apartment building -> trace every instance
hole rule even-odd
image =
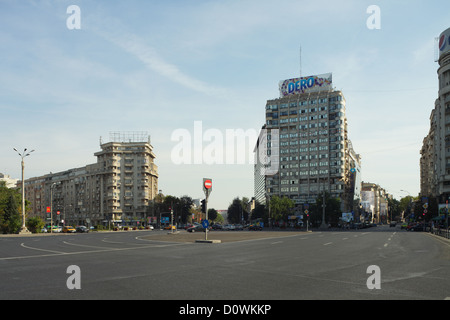
[[[258,185],[262,182],[255,183],[255,198],[259,199],[263,193],[270,197],[274,195],[287,196],[295,201],[297,205],[308,203],[314,203],[318,196],[325,191],[342,200],[342,211],[347,212],[352,211],[354,204],[358,202],[355,198],[355,190],[361,190],[357,185],[360,180],[361,158],[354,150],[348,137],[346,111],[346,103],[343,93],[332,88],[332,74],[321,75],[291,79],[280,82],[280,98],[268,100],[266,104],[266,120],[267,140],[262,143],[258,142],[256,149],[267,148],[267,155],[271,161],[278,161],[278,167],[275,171],[271,162],[271,173],[265,174],[264,193]],[[261,164],[255,164],[255,181],[259,178],[256,168],[260,169]]]
[[[445,203],[450,197],[450,27],[439,36],[439,56],[438,61],[439,65],[438,72],[439,88],[438,97],[435,101],[435,105],[430,116],[430,129],[428,135],[424,138],[421,150],[420,168],[421,188],[420,194],[423,196],[433,196],[438,197],[440,203]]]
[[[144,134],[116,134],[112,136],[114,141],[100,144],[101,151],[95,153],[98,162],[83,167],[71,169],[57,173],[51,173],[45,176],[30,178],[25,181],[25,189],[26,199],[31,202],[32,214],[40,216],[48,221],[52,218],[54,223],[62,223],[73,225],[97,225],[118,224],[135,225],[146,224],[154,215],[152,202],[158,191],[158,168],[154,162],[155,156],[149,137]]]
[[[12,178],[8,175],[1,173],[0,174],[0,181],[4,181],[7,188],[14,188],[16,187],[18,182],[19,182],[19,179],[14,179]]]
[[[393,218],[389,216],[389,212],[388,199],[391,198],[392,200],[392,195],[388,194],[386,190],[381,187],[377,184],[368,182],[362,182],[361,189],[361,205],[363,209],[359,218],[360,222],[381,223],[379,222],[386,223]]]

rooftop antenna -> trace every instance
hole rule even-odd
[[[300,58],[299,56],[300,60],[300,77],[302,77],[302,48],[300,45],[300,53],[299,51]]]

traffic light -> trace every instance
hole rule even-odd
[[[206,213],[206,202],[204,198],[201,202],[201,211],[202,213]]]

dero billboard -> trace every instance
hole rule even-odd
[[[439,57],[440,57],[445,53],[449,52],[450,50],[450,28],[449,28],[442,33],[441,34],[439,40]]]
[[[290,95],[299,94],[307,92],[315,92],[325,90],[332,90],[332,76],[331,72],[326,74],[290,79],[279,82],[280,97],[284,97]]]

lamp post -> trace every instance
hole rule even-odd
[[[410,199],[408,206],[410,210],[410,214],[411,216],[412,206],[412,201],[413,203],[412,199],[413,200],[411,195],[410,192],[409,192],[406,190],[401,190],[399,191],[404,192],[408,193],[408,194],[410,198],[409,201]]]
[[[22,183],[22,226],[19,232],[19,234],[27,234],[32,233],[26,228],[25,219],[25,196],[24,175],[24,159],[25,157],[30,155],[31,152],[35,152],[32,150],[27,153],[26,154],[27,150],[26,147],[23,152],[23,154],[19,153],[16,148],[13,148],[19,155],[21,158],[21,163]]]
[[[52,183],[50,187],[50,203],[51,219],[51,233],[53,233],[53,188],[56,184],[57,183]]]

